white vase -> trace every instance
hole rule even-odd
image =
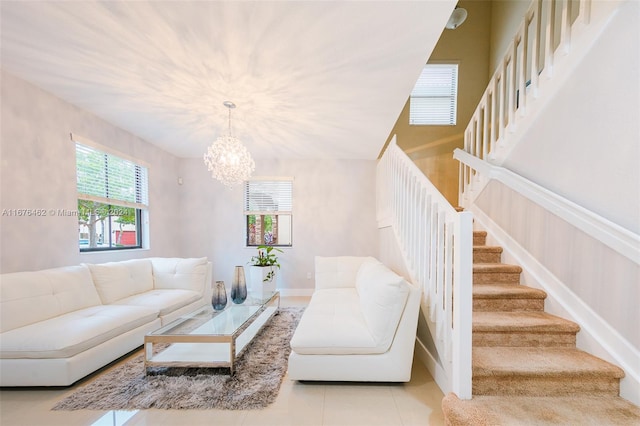
[[[250,275],[251,279],[250,284],[250,291],[253,296],[263,299],[270,297],[276,290],[277,274],[277,268],[272,266],[251,266],[250,271]],[[270,278],[267,276],[272,272]]]

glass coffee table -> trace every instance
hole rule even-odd
[[[159,329],[146,335],[144,339],[145,352],[144,365],[146,374],[149,367],[228,367],[232,375],[235,371],[235,360],[262,328],[278,310],[280,301],[279,291],[262,298],[249,296],[242,305],[230,302],[223,311],[214,311],[210,305],[200,308],[173,321]],[[171,344],[166,348],[154,353],[155,344]]]

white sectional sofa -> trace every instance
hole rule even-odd
[[[67,386],[143,344],[144,335],[158,328],[180,315],[210,302],[211,265],[206,258],[150,258],[100,264],[87,264],[30,272],[0,274],[0,386]]]
[[[410,380],[417,326],[421,291],[372,257],[315,257],[315,291],[296,329],[291,341],[292,351],[289,358],[289,376],[292,380],[331,381],[404,382]]]

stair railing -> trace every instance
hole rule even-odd
[[[464,133],[464,151],[483,160],[500,165],[517,141],[517,134],[533,123],[533,118],[543,107],[543,101],[550,98],[552,92],[560,87],[572,65],[568,53],[572,50],[588,49],[589,37],[594,37],[595,30],[588,31],[587,26],[597,26],[592,23],[592,0],[533,0],[505,54],[490,81]],[[461,204],[466,206],[472,194],[471,189],[487,181],[470,167],[461,163],[459,174],[459,189]],[[617,0],[597,3],[597,17],[615,7]]]
[[[422,289],[421,308],[427,319],[437,352],[431,356],[440,362],[446,377],[434,374],[437,383],[445,392],[453,391],[462,399],[471,399],[472,301],[472,243],[473,229],[471,212],[457,212],[404,152],[397,146],[394,136],[379,162],[377,169],[377,216],[380,223],[392,227],[397,241],[403,253],[412,281]]]
[[[640,266],[640,235],[633,232],[533,182],[507,169],[493,165],[456,148],[454,155],[461,163],[491,180],[497,180],[509,188],[562,219],[571,224],[576,228]]]

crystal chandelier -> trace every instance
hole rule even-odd
[[[222,104],[229,109],[229,124],[228,133],[219,136],[213,144],[208,147],[207,151],[204,155],[204,161],[213,178],[219,180],[226,186],[230,188],[234,185],[241,183],[249,178],[255,169],[255,163],[245,146],[235,137],[231,135],[231,110],[237,106],[232,102],[226,101]]]

